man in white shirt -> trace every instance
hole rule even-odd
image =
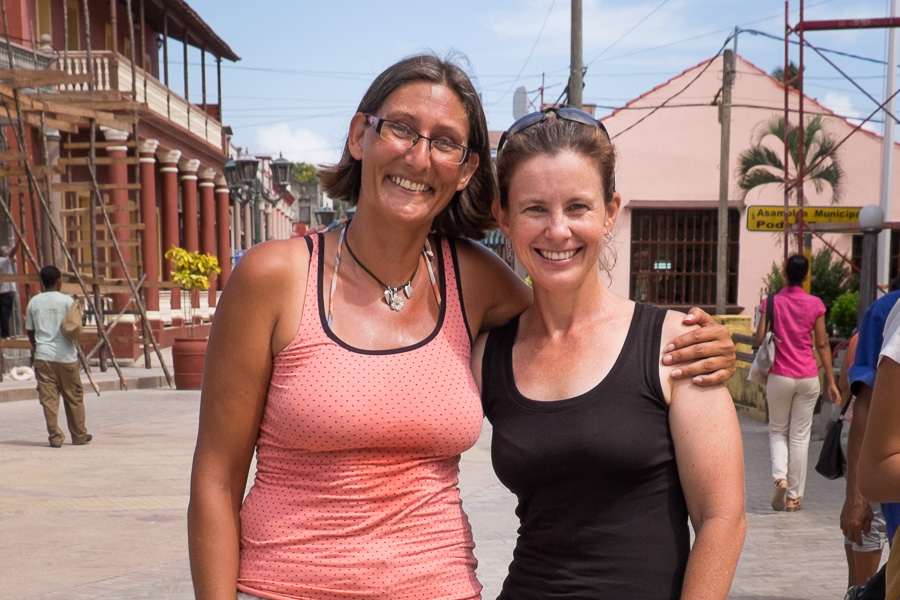
[[[75,343],[65,338],[60,329],[60,325],[74,299],[60,292],[61,272],[54,266],[46,266],[39,271],[44,292],[33,296],[26,307],[26,330],[34,350],[34,370],[38,384],[39,400],[42,405],[47,426],[50,448],[60,448],[66,437],[57,423],[60,393],[63,397],[68,427],[74,446],[90,443],[92,436],[86,431],[83,389],[77,362],[77,351]]]

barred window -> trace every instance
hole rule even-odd
[[[714,310],[716,303],[718,224],[717,210],[699,210],[639,209],[632,210],[630,295],[633,300],[651,302],[659,305],[682,310],[695,306]],[[727,304],[736,309],[737,300],[739,212],[735,209],[729,209],[728,220],[729,234]]]

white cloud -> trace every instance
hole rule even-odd
[[[615,47],[609,51],[609,56],[646,48],[650,39],[654,45],[670,43],[708,32],[709,24],[692,18],[687,14],[683,2],[675,2],[656,11],[658,0],[648,0],[623,3],[606,0],[589,0],[583,4],[582,32],[584,60],[589,61],[615,41]],[[546,21],[536,54],[550,53],[568,57],[571,21],[569,2],[556,2],[548,18],[549,0],[528,0],[522,2],[513,13],[497,11],[489,14],[483,23],[501,39],[509,41],[527,41],[535,39]],[[632,27],[636,27],[632,34],[619,38]]]
[[[286,158],[294,162],[304,162],[316,165],[336,163],[340,156],[340,148],[335,145],[325,138],[309,130],[300,128],[292,129],[287,122],[275,124],[256,128],[255,144],[249,150],[254,154],[270,154],[277,157],[280,152]]]
[[[853,107],[851,99],[847,95],[833,92],[827,92],[821,102],[822,104],[840,116],[850,119],[856,119],[856,124],[862,115]]]
[[[828,92],[820,102],[824,106],[836,113],[837,115],[846,118],[852,125],[858,125],[864,116],[862,113],[853,106],[851,98],[844,94],[833,92]],[[863,128],[876,133],[881,134],[881,126],[870,121],[863,125]]]

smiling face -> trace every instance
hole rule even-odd
[[[457,165],[433,160],[427,140],[421,139],[411,148],[405,149],[378,134],[370,118],[358,112],[352,120],[348,140],[348,147],[353,157],[362,163],[362,173],[359,201],[360,211],[383,211],[393,217],[412,223],[430,223],[449,203],[456,192],[464,188],[477,167],[479,157],[473,153],[467,162]],[[458,96],[445,85],[417,82],[399,88],[390,94],[373,116],[404,126],[425,137],[444,140],[461,145],[468,144],[469,119]]]
[[[503,208],[498,201],[494,205],[495,215],[505,236],[511,241],[518,259],[537,287],[553,290],[583,285],[589,278],[599,278],[599,261],[607,235],[612,231],[621,201],[619,194],[614,194],[611,202],[604,204],[604,184],[595,162],[577,153],[568,150],[550,155],[538,155],[518,165],[509,181],[507,206]]]

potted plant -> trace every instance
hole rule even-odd
[[[210,274],[222,272],[217,259],[214,255],[188,251],[179,247],[173,247],[166,252],[165,257],[173,261],[172,280],[181,287],[182,300],[181,304],[190,338],[175,338],[172,351],[174,376],[177,389],[200,389],[207,342],[207,338],[194,338],[194,298],[199,299],[200,290],[208,290],[210,286]]]

